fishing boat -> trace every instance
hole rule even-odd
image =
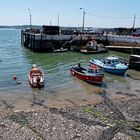
[[[140,55],[130,55],[129,62],[129,68],[132,69],[139,70],[140,72]]]
[[[77,66],[71,67],[70,70],[71,74],[76,77],[80,79],[89,83],[96,84],[101,84],[103,79],[104,74],[102,73],[101,69],[97,66],[96,65],[91,67],[91,66],[87,68],[86,69],[78,65]]]
[[[33,70],[33,69],[28,73],[28,77],[29,83],[30,83],[32,87],[43,87],[44,85],[44,75],[42,71],[38,69]]]
[[[98,43],[94,40],[87,42],[86,46],[83,47],[80,51],[81,53],[88,54],[101,53],[106,52],[109,50],[102,44],[96,44]]]
[[[124,63],[121,58],[120,60],[117,56],[110,56],[106,58],[105,58],[102,60],[94,59],[90,60],[90,64],[96,65],[100,67],[106,72],[108,72],[114,74],[120,75],[124,75],[128,68],[128,66],[125,61]]]

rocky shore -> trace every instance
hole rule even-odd
[[[39,106],[37,110],[17,111],[9,108],[5,109],[1,107],[0,116],[0,140],[139,140],[140,138],[140,98],[134,96],[119,100],[115,100],[113,101],[108,98],[104,94],[104,101],[100,103],[83,106],[74,105],[70,107],[60,108],[49,108],[43,105]]]

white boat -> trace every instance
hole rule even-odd
[[[31,70],[28,74],[28,79],[32,87],[43,87],[44,85],[44,75],[42,71],[38,69],[39,70],[33,70],[35,71]]]
[[[53,53],[66,52],[69,50],[66,48],[61,48],[59,49],[55,49],[54,48]]]

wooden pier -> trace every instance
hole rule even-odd
[[[127,46],[106,46],[109,50],[121,52],[131,54],[140,54],[140,47],[135,47],[131,46],[133,47]]]
[[[50,52],[54,50],[52,49],[57,49],[62,47],[70,49],[70,46],[73,45],[78,45],[80,44],[81,46],[86,44],[88,40],[99,40],[99,37],[94,35],[83,34],[73,35],[47,35],[42,33],[40,34],[31,33],[23,31],[21,31],[21,45],[34,51],[43,52]],[[105,41],[105,37],[102,37],[101,41],[103,42]]]
[[[81,34],[83,33],[77,34],[68,35],[64,34],[61,34],[58,25],[57,27],[43,26],[44,28],[44,30],[22,30],[21,33],[21,45],[34,51],[41,52],[51,52],[55,49],[58,49],[62,47],[65,48],[71,49],[71,46],[77,46],[77,49],[79,46],[79,48],[85,45],[90,40],[96,40],[98,44],[99,43],[102,43],[107,46],[109,50],[117,51],[127,53],[131,53],[140,54],[140,37],[125,36],[115,35],[94,34]],[[58,30],[53,30],[54,27],[54,29],[56,28]]]

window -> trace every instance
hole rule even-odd
[[[107,64],[111,64],[111,60],[109,60],[108,59]]]

